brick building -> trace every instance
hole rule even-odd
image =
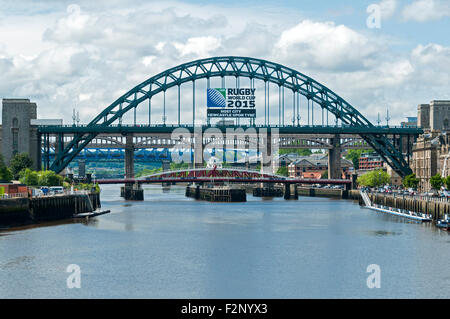
[[[362,153],[359,159],[359,170],[372,170],[374,169],[383,168],[383,164],[384,162],[381,156],[376,153]]]
[[[301,157],[295,161],[288,165],[288,171],[289,177],[294,178],[309,178],[320,179],[323,173],[328,172],[328,155],[320,154],[315,155]],[[341,178],[349,179],[351,175],[353,170],[353,166],[352,162],[345,159],[341,159]]]

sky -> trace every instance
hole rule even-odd
[[[166,69],[200,58],[229,55],[259,58],[282,64],[309,76],[331,89],[360,111],[366,118],[375,123],[379,113],[383,122],[389,109],[390,124],[398,124],[408,116],[417,116],[417,104],[428,103],[432,100],[450,100],[450,0],[398,0],[364,1],[360,0],[272,1],[235,0],[221,1],[210,0],[172,1],[116,0],[72,1],[0,0],[0,98],[27,98],[38,103],[38,118],[62,118],[65,124],[72,123],[73,108],[79,113],[81,123],[87,123],[120,96],[138,84]],[[182,88],[182,119],[190,122],[192,93]],[[200,112],[206,112],[202,96],[207,94],[200,85],[196,94]],[[176,88],[167,94],[168,106],[176,104]],[[146,107],[139,107],[138,119],[145,123]],[[155,97],[154,112],[161,111],[161,98]],[[276,94],[271,94],[271,104],[276,105]],[[259,119],[263,117],[264,110],[257,108]],[[168,123],[177,117],[170,113]],[[259,90],[259,102],[265,94]],[[156,123],[159,114],[151,116]]]

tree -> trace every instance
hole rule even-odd
[[[361,154],[369,152],[371,150],[365,149],[367,150],[361,149],[350,149],[345,157],[348,160],[352,161],[354,168],[357,169],[359,168],[359,159],[361,156]]]
[[[276,173],[278,175],[288,176],[288,168],[286,167],[282,167],[278,168],[278,169]]]
[[[324,171],[321,176],[321,179],[328,179],[328,171]]]
[[[3,156],[0,153],[0,180],[5,182],[9,182],[12,180],[13,176],[11,170],[5,165]]]
[[[38,173],[28,168],[26,168],[20,172],[20,179],[19,177],[20,182],[28,186],[38,186],[39,184],[39,180]]]
[[[62,176],[56,174],[55,172],[51,171],[41,171],[39,172],[38,173],[38,184],[41,186],[61,186],[63,182],[63,180]]]
[[[309,149],[286,149],[280,148],[278,151],[279,155],[288,154],[294,153],[299,155],[302,156],[308,156],[312,154],[312,151]]]
[[[444,183],[445,185],[447,190],[450,190],[450,176],[446,176],[448,177],[444,178]]]
[[[406,176],[403,181],[403,184],[405,188],[412,188],[416,189],[419,183],[419,179],[416,177],[415,173],[413,173],[411,174]]]
[[[26,153],[17,153],[10,161],[10,168],[13,174],[14,179],[18,180],[20,176],[20,172],[24,169],[28,168],[32,168],[33,164],[33,162],[29,155]]]
[[[381,169],[377,169],[366,173],[360,176],[357,180],[358,184],[362,186],[373,187],[377,187],[385,185],[390,183],[390,176],[388,173]]]
[[[444,182],[444,181],[440,174],[438,173],[430,178],[430,184],[433,189],[438,190],[441,188]]]

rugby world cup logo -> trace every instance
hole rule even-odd
[[[213,88],[208,88],[207,91],[207,107],[218,108],[222,108],[226,107],[226,89],[222,88],[217,88],[211,89]]]

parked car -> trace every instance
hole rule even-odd
[[[439,196],[439,194],[436,190],[432,190],[428,192],[427,191],[426,196],[427,196],[436,197],[434,196]]]
[[[64,192],[64,188],[61,186],[52,186],[54,187],[49,187],[49,190],[50,194],[63,194]]]

